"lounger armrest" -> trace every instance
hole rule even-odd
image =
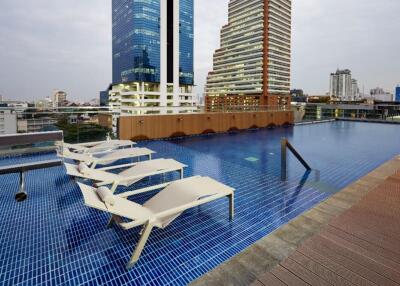
[[[90,152],[90,154],[95,155],[99,155],[111,153],[115,152],[116,149],[109,149],[103,150],[105,149],[99,149],[99,151],[96,151]],[[96,147],[92,147],[90,148],[94,148]]]
[[[169,182],[167,183],[161,184],[140,189],[128,192],[125,192],[116,196],[123,198],[127,198],[131,196],[157,190],[162,189],[174,182]]]
[[[128,182],[133,180],[140,179],[144,178],[161,174],[170,173],[168,172],[180,171],[176,169],[162,169],[162,170],[155,172],[144,173],[139,175],[129,176],[127,176],[116,181],[105,181],[97,184],[97,186],[102,186],[112,184],[120,184],[124,182]]]
[[[229,192],[223,193],[217,194],[210,196],[204,198],[178,207],[155,214],[156,219],[161,219],[175,215],[181,213],[186,210],[205,204],[216,200],[220,198],[226,197],[232,195],[233,191]]]
[[[172,181],[166,183],[148,187],[132,191],[128,192],[125,192],[121,194],[119,194],[116,196],[123,198],[127,198],[131,196],[143,193],[157,190],[162,189],[177,181]],[[193,176],[195,177],[190,177],[193,178],[198,178],[201,176]]]
[[[94,156],[100,154],[98,153],[89,153],[93,156],[93,160],[96,164],[100,164],[104,162],[115,161],[119,160],[124,159],[127,157],[125,156],[119,156],[104,158],[100,157],[96,157]]]
[[[115,170],[119,169],[128,168],[138,165],[138,163],[128,163],[130,164],[125,164],[113,166],[108,167],[98,168],[97,170],[107,171],[111,170]],[[108,160],[110,160],[109,158]]]

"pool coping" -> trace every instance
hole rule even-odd
[[[400,154],[382,165],[362,178],[356,181],[321,203],[297,217],[273,232],[247,248],[235,256],[191,283],[190,285],[196,286],[215,285],[248,285],[253,283],[261,275],[271,270],[288,257],[302,244],[310,237],[320,232],[331,220],[350,208],[368,193],[382,183],[389,177],[396,173],[400,168]]]

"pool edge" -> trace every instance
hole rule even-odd
[[[320,232],[331,220],[350,208],[368,193],[379,185],[398,170],[400,170],[400,154],[383,164],[365,176],[346,187],[331,197],[297,217],[265,237],[258,241],[235,256],[199,278],[190,284],[194,286],[215,285],[248,285],[255,281],[259,276],[272,269],[289,256],[306,240],[310,237]]]

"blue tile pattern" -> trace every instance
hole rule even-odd
[[[18,175],[0,176],[0,208],[2,212],[0,223],[0,285],[186,285],[241,251],[277,228],[374,169],[400,152],[400,127],[393,125],[341,122],[334,122],[283,129],[251,131],[242,133],[205,136],[169,141],[152,141],[139,144],[158,151],[157,157],[171,157],[189,165],[184,175],[207,175],[236,188],[236,215],[233,223],[228,220],[228,201],[223,199],[186,212],[167,228],[153,232],[142,256],[135,268],[130,271],[125,271],[125,265],[138,239],[139,228],[124,232],[118,228],[106,229],[107,215],[84,206],[80,192],[75,182],[66,176],[64,168],[60,167],[30,172],[26,177],[29,199],[23,203],[16,203],[13,198],[18,186]],[[301,165],[289,155],[289,180],[284,183],[280,181],[279,163],[280,159],[279,141],[285,135],[316,170],[306,175]],[[25,156],[0,159],[0,165],[14,164],[34,160],[44,160],[53,158],[55,154],[43,154],[38,156]],[[140,183],[132,188],[160,182],[162,177],[155,177]],[[149,194],[131,198],[139,203],[145,201]],[[178,178],[178,174],[171,174],[165,178],[169,180]],[[259,160],[245,160],[253,157]]]

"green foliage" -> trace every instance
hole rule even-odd
[[[88,142],[105,140],[107,135],[112,130],[93,123],[84,123],[80,122],[76,124],[69,124],[67,118],[63,118],[58,121],[56,126],[64,132],[64,141],[68,143],[83,143]]]

